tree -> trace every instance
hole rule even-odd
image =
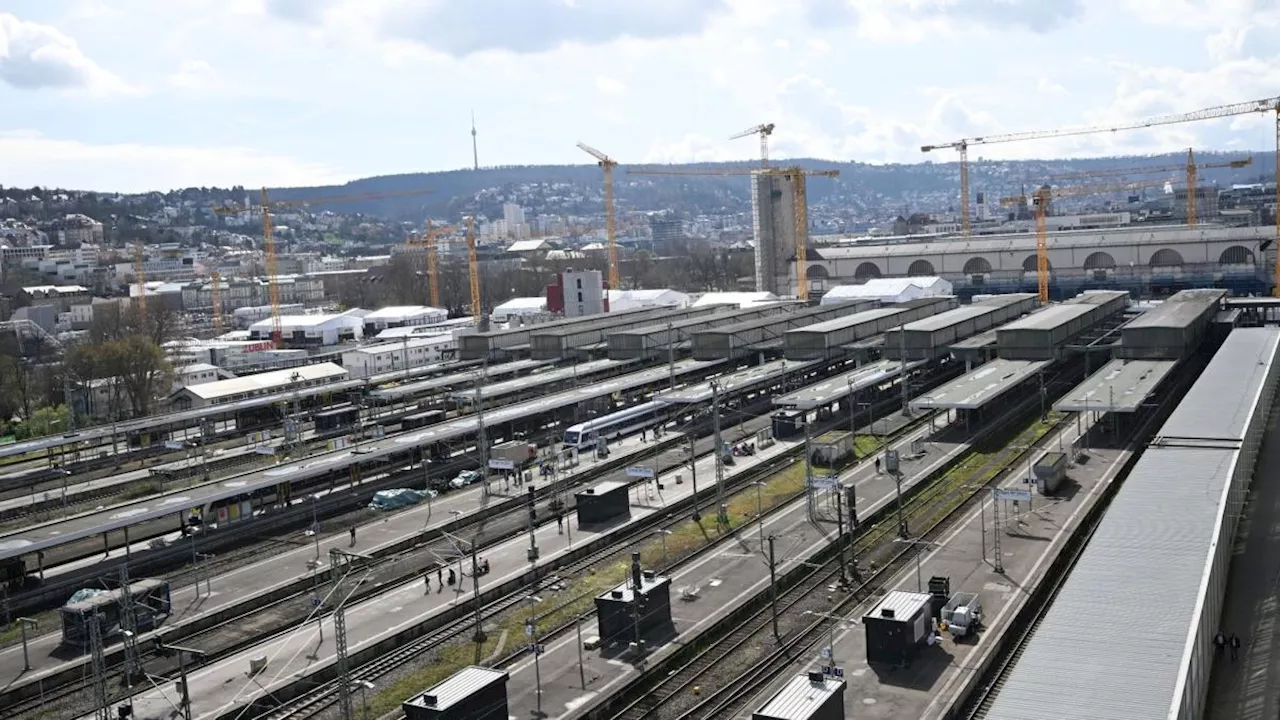
[[[145,337],[134,335],[113,344],[109,351],[110,362],[115,366],[113,376],[118,377],[135,416],[144,416],[150,413],[156,397],[167,390],[172,383],[173,373],[172,368],[160,346]]]

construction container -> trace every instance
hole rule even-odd
[[[553,360],[568,357],[576,351],[588,349],[594,346],[606,346],[610,333],[652,325],[655,319],[671,322],[676,322],[715,314],[717,307],[708,307],[677,309],[663,308],[666,312],[656,316],[634,317],[609,313],[602,315],[590,316],[595,322],[563,328],[547,328],[543,326],[535,326],[530,329],[530,348],[531,358],[537,360]]]
[[[631,518],[628,493],[629,485],[625,482],[605,481],[575,494],[576,514],[579,527],[598,527]]]
[[[843,467],[851,460],[856,458],[855,433],[834,431],[825,433],[811,440],[811,464],[820,467],[831,469],[838,469]]]
[[[648,571],[641,572],[638,553],[633,553],[630,578],[627,582],[595,598],[599,636],[604,646],[635,642],[639,639],[647,639],[675,633],[670,602],[670,579]]]
[[[708,329],[775,315],[786,312],[790,306],[785,304],[744,309],[722,306],[710,306],[715,312],[709,315],[686,319],[678,322],[647,324],[642,327],[610,333],[608,339],[608,358],[618,360],[626,360],[657,357],[667,353],[670,346],[688,342],[695,333]]]
[[[1028,316],[1003,325],[997,329],[998,356],[1004,359],[1038,361],[1058,359],[1066,343],[1124,311],[1128,305],[1129,294],[1120,290],[1081,294],[1063,303],[1046,307]]]
[[[359,419],[360,409],[353,405],[346,405],[313,414],[314,432],[319,435],[346,430],[354,426]]]
[[[1191,354],[1198,346],[1210,323],[1214,320],[1226,291],[1218,289],[1194,289],[1179,292],[1125,325],[1121,330],[1121,343],[1114,353],[1114,357],[1122,359],[1180,360]]]
[[[891,328],[908,323],[954,308],[957,304],[955,298],[947,296],[915,299],[899,305],[858,311],[852,314],[791,330],[784,334],[784,350],[786,359],[799,361],[831,358],[848,353],[848,346],[882,333]]]
[[[893,591],[886,594],[861,620],[865,628],[867,660],[869,664],[904,666],[910,664],[933,629],[931,608],[932,596],[928,593]]]
[[[1026,293],[991,296],[979,301],[909,323],[902,327],[886,331],[884,354],[887,359],[902,360],[904,352],[907,360],[931,360],[946,354],[950,346],[960,341],[996,327],[1035,309],[1038,305],[1038,295]]]
[[[844,680],[826,676],[822,673],[814,671],[795,677],[776,694],[762,705],[752,716],[752,720],[845,720],[844,693],[847,685]]]
[[[1043,495],[1051,495],[1056,492],[1065,476],[1068,462],[1068,455],[1061,452],[1051,451],[1044,454],[1033,464],[1033,471],[1039,491]]]
[[[407,720],[509,720],[507,685],[509,676],[507,672],[478,666],[472,666],[460,670],[428,690],[405,701],[401,707]]]
[[[806,307],[790,306],[790,311],[768,317],[755,319],[700,331],[692,336],[692,355],[695,360],[722,360],[743,357],[752,352],[782,346],[784,334],[790,330],[856,313],[859,309],[872,307],[875,303],[870,301],[851,301],[834,305]]]

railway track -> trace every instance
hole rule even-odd
[[[841,559],[828,548],[825,555],[800,567],[798,578],[782,580],[777,603],[778,637],[773,650],[771,605],[758,599],[737,617],[731,616],[708,633],[691,641],[686,651],[659,665],[604,706],[600,716],[623,720],[667,717],[728,718],[737,705],[814,644],[826,636],[833,617],[878,595],[887,581],[908,565],[918,550],[911,547],[944,533],[971,505],[980,492],[1008,477],[1028,454],[1038,451],[1046,440],[1065,427],[1070,418],[1061,418],[1046,430],[1037,422],[1009,439],[981,465],[965,469],[965,459],[959,459],[946,474],[911,495],[904,504],[903,516],[916,531],[913,544],[899,543],[895,513],[882,513],[884,519],[859,531],[853,542],[855,557],[875,560],[873,571],[831,606],[828,589],[839,581]],[[710,696],[701,695],[703,686],[717,688]],[[1024,406],[1029,409],[1039,399],[1033,399]],[[726,680],[722,675],[727,671],[735,674]]]
[[[352,682],[373,681],[463,636],[469,630],[474,630],[474,618],[453,622],[447,627],[417,639],[352,670]],[[338,679],[331,679],[274,709],[266,710],[256,715],[249,713],[243,717],[270,720],[313,717],[339,701]],[[557,569],[556,574],[542,581],[548,585],[555,584],[557,576],[579,573],[591,567],[627,553],[635,541],[653,534],[655,528],[664,529],[678,525],[687,519],[682,516],[653,525],[637,527],[601,550],[575,562]],[[730,487],[739,492],[747,492],[752,483],[771,476],[793,465],[802,447],[734,476]],[[527,587],[481,609],[483,619],[494,618],[520,604],[528,594],[541,590]],[[536,615],[534,622],[560,615],[562,610],[581,602],[584,596],[575,595]],[[693,553],[670,564],[667,569],[672,569],[691,562],[720,547],[719,542],[706,545]],[[891,442],[927,424],[930,416],[924,416],[901,428],[886,440]],[[573,629],[577,619],[570,622],[563,622],[539,635],[545,642]],[[522,647],[507,654],[493,664],[497,666],[508,665],[528,653],[528,648]],[[766,517],[775,512],[782,512],[789,504],[789,498],[765,513]],[[721,542],[732,539],[735,533],[721,537]]]
[[[311,589],[307,588],[193,634],[168,637],[168,641],[207,650],[207,661],[213,661],[269,639],[293,625],[297,621],[277,623],[269,629],[241,637],[233,643],[214,644],[207,640],[229,627],[252,627],[257,620],[270,613],[279,613],[291,607],[293,617],[305,617],[310,610]],[[58,686],[45,686],[39,696],[24,700],[9,700],[0,710],[0,720],[21,717],[39,709],[81,695],[87,696],[92,684],[86,677],[79,676],[75,681]],[[506,531],[485,537],[486,547],[503,542],[528,530],[524,520],[527,509],[521,502],[506,511],[482,522],[487,529],[505,521],[511,526]],[[559,573],[578,572],[616,551],[616,545],[629,543],[653,529],[645,526],[631,528],[611,547],[558,569]],[[351,599],[356,602],[421,580],[421,570],[410,570],[401,576],[365,589]],[[666,459],[658,467],[661,474],[687,464],[686,446],[682,444],[675,448],[656,446],[650,456]],[[436,538],[404,551],[378,559],[374,567],[386,566],[401,561],[407,556],[430,552],[431,544],[441,542]],[[451,624],[418,642],[439,637],[451,638],[455,635],[444,632]],[[552,522],[552,513],[539,511],[539,527]],[[123,663],[118,659],[108,665],[108,674],[122,671]],[[710,438],[701,438],[697,444],[709,454],[712,444]],[[117,704],[127,698],[122,688],[110,694]],[[538,498],[540,506],[563,493],[549,493]],[[574,484],[588,484],[598,479],[594,473]],[[497,612],[506,607],[503,600],[496,600]],[[161,677],[172,670],[155,668]],[[756,418],[757,423],[768,423],[767,418]]]

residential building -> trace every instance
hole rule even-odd
[[[362,378],[377,374],[423,366],[454,357],[457,345],[456,340],[451,332],[412,339],[405,338],[400,342],[381,343],[344,352],[342,356],[342,363],[352,378]]]
[[[28,305],[47,305],[55,307],[57,313],[68,312],[72,306],[88,302],[91,296],[90,292],[86,287],[78,285],[46,285],[22,287],[22,293]]]

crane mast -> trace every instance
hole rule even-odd
[[[482,322],[483,310],[482,306],[477,253],[474,231],[474,218],[470,216],[465,216],[466,228],[466,241],[468,253],[468,267],[470,288],[471,308],[473,315],[474,323],[479,326]]]

